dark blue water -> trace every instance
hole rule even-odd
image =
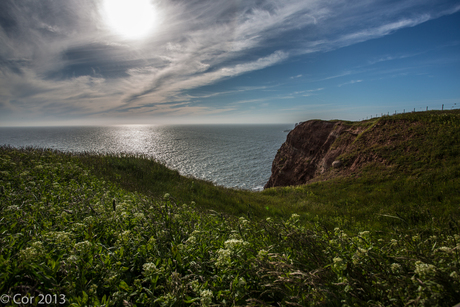
[[[211,181],[218,185],[246,189],[260,190],[267,181],[271,173],[271,165],[277,151],[285,140],[287,135],[286,129],[292,129],[294,125],[193,125],[171,126],[135,125],[119,125],[121,126],[81,127],[0,127],[0,144],[18,147],[30,146],[55,149],[63,151],[78,152],[88,151],[103,153],[125,153],[144,154],[162,162],[170,168],[178,170],[181,174]]]

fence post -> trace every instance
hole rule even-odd
[[[428,105],[426,108],[426,111],[428,111]]]
[[[444,108],[444,104],[442,104],[442,112]]]

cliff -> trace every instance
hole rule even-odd
[[[360,133],[360,129],[354,129],[349,125],[341,121],[334,122],[315,120],[311,120],[298,125],[289,133],[285,142],[278,151],[272,165],[272,175],[264,188],[280,186],[300,185],[308,182],[319,175],[324,174],[327,170],[331,168],[335,159],[345,151],[348,144],[346,142],[341,146],[332,148],[332,146],[339,136],[345,133],[348,133],[355,136]]]
[[[452,135],[457,134],[459,130],[457,126],[460,116],[460,109],[451,111],[440,111],[409,113],[392,116],[388,116],[360,122],[332,121],[311,120],[298,125],[289,133],[285,142],[278,151],[272,165],[272,174],[264,188],[298,185],[340,177],[359,176],[371,164],[381,171],[413,172],[416,177],[427,167],[434,167],[434,163],[438,164],[444,161],[451,161],[450,155],[458,149],[458,141]]]

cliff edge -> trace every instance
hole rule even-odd
[[[359,122],[311,120],[298,125],[289,133],[285,142],[278,151],[272,165],[272,174],[264,188],[300,185],[339,177],[360,176],[365,172],[382,172],[386,170],[395,174],[403,172],[416,178],[425,173],[427,168],[447,168],[449,172],[458,168],[456,160],[460,152],[460,109],[445,111],[433,111],[409,113],[381,117]]]
[[[359,134],[362,129],[355,128],[341,121],[334,122],[317,120],[311,120],[297,125],[288,135],[286,140],[278,151],[276,156],[272,164],[272,173],[270,178],[264,188],[305,184],[314,178],[324,173],[331,168],[334,161],[339,156],[345,151],[349,142],[344,142],[340,147],[332,147],[337,138],[345,133],[355,136]]]
[[[426,138],[428,130],[432,136],[434,131],[442,128],[446,123],[450,125],[458,119],[459,112],[449,112],[439,113],[433,112],[405,114],[390,116],[359,122],[310,120],[297,125],[288,135],[286,140],[278,151],[272,165],[272,174],[264,188],[301,185],[317,181],[321,181],[343,176],[358,175],[370,163],[375,163],[385,168],[392,166],[409,168],[421,164],[421,160],[431,160],[436,149],[433,145],[433,141]],[[441,134],[436,134],[435,139],[442,142]],[[442,123],[434,122],[433,118]]]

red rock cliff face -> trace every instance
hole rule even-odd
[[[331,122],[316,120],[312,120],[303,123],[297,126],[289,133],[285,142],[278,151],[272,165],[272,175],[264,188],[305,184],[312,179],[328,170],[336,158],[345,151],[347,146],[355,137],[349,138],[349,140],[334,149],[330,147],[338,137],[344,133],[348,133],[353,136],[357,135],[360,131],[354,131],[351,127],[340,121]]]

